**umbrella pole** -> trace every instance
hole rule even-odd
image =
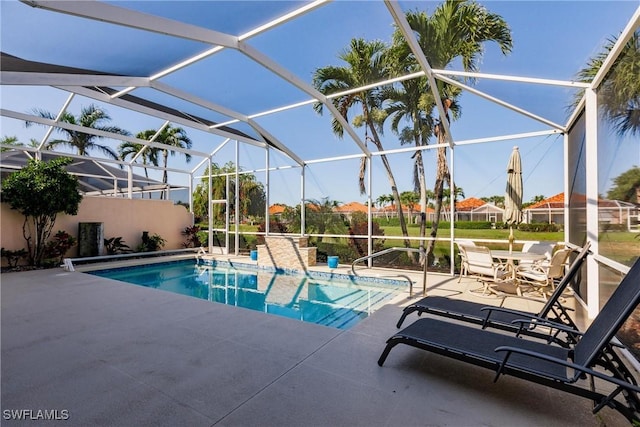
[[[512,253],[513,248],[514,236],[513,231],[513,227],[514,226],[510,225],[509,243],[509,253]]]

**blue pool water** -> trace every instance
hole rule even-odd
[[[349,329],[398,294],[398,290],[379,286],[363,286],[344,281],[323,281],[296,275],[290,275],[264,271],[239,270],[231,268],[195,265],[193,261],[182,261],[123,268],[95,271],[90,274],[147,287],[168,291],[220,303],[237,306],[341,329]]]

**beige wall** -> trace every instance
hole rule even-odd
[[[130,199],[107,197],[84,197],[79,208],[78,215],[58,215],[52,234],[59,230],[63,230],[78,238],[78,222],[104,222],[104,238],[121,237],[133,249],[141,243],[142,231],[148,231],[150,235],[158,234],[166,240],[165,249],[180,249],[186,238],[180,234],[185,227],[193,225],[193,216],[184,206],[174,205],[172,201],[141,199]],[[8,250],[26,249],[26,243],[22,235],[22,226],[25,218],[19,212],[10,209],[8,203],[0,203],[0,245]],[[77,245],[66,254],[69,257],[77,256]],[[6,260],[2,258],[2,265],[6,265]]]

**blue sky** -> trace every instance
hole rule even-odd
[[[564,80],[570,80],[589,58],[600,51],[607,39],[620,33],[640,3],[633,1],[481,1],[490,11],[502,15],[513,30],[514,51],[504,58],[495,46],[487,45],[480,72]],[[1,43],[3,52],[30,59],[135,75],[154,73],[182,59],[206,49],[205,45],[39,10],[14,1],[0,1]],[[318,66],[342,65],[337,55],[354,37],[390,41],[393,30],[392,19],[382,1],[337,1],[246,41],[308,84]],[[505,167],[513,146],[518,144],[523,157],[525,201],[537,195],[551,196],[563,190],[562,166],[563,150],[561,135],[463,146],[455,150],[455,181],[469,198],[504,194]],[[234,50],[227,50],[161,80],[165,83],[248,115],[310,98]],[[136,2],[111,2],[122,7],[149,12],[238,35],[297,6],[300,2],[174,2]],[[306,161],[359,153],[357,145],[346,137],[341,140],[332,134],[328,112],[320,118],[310,107],[304,107],[258,118],[257,122]],[[546,126],[467,93],[461,99],[462,117],[451,125],[453,138],[460,140],[547,130]],[[476,88],[563,125],[573,93],[564,88],[483,80],[476,83]],[[313,164],[307,168],[305,197],[318,199],[326,197],[343,202],[366,201],[357,188],[358,160]],[[1,107],[25,113],[35,107],[57,112],[69,94],[64,91],[46,88],[1,87]],[[606,193],[612,178],[640,162],[638,139],[620,139],[610,134],[600,180],[602,193]],[[272,172],[270,202],[296,204],[301,194],[299,169]],[[162,120],[107,106],[114,123],[134,133],[162,125]],[[26,129],[22,122],[2,117],[0,123],[0,136],[18,136],[20,140],[41,139],[46,129],[37,126]],[[409,154],[389,155],[400,191],[412,189],[411,159]],[[264,152],[241,144],[240,163],[245,170],[264,167]],[[195,149],[210,153],[223,141],[222,137],[189,130]],[[380,160],[374,160],[373,199],[390,191]],[[425,10],[430,13],[439,2],[399,2],[403,10]],[[227,145],[213,160],[222,164],[235,158],[233,144]],[[388,128],[382,138],[386,150],[400,147],[397,138]],[[428,186],[433,186],[435,155],[426,153]],[[76,114],[93,100],[76,96],[69,109]],[[133,92],[161,102],[174,102],[147,89]],[[272,166],[292,165],[290,160],[273,152],[270,159]],[[179,156],[170,158],[170,166],[192,168],[200,159],[186,166]],[[170,180],[186,185],[186,176],[170,173]],[[197,110],[211,120],[223,120],[218,114]]]

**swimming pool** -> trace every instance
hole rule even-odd
[[[133,284],[186,295],[214,302],[241,307],[340,329],[348,329],[397,296],[403,290],[387,286],[361,285],[346,281],[330,280],[318,280],[305,276],[285,274],[281,272],[247,270],[209,265],[197,265],[192,261],[178,261],[157,264],[93,271],[87,273]]]

